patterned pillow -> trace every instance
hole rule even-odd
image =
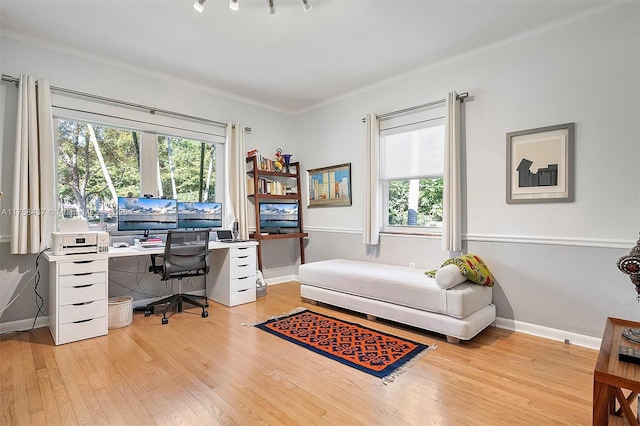
[[[442,266],[453,264],[459,267],[461,273],[469,280],[475,283],[489,287],[494,287],[495,279],[491,273],[487,266],[479,256],[472,254],[467,254],[461,256],[449,259],[444,262]]]

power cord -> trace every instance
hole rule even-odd
[[[40,314],[44,314],[43,310],[44,302],[44,298],[39,294],[38,289],[40,278],[39,266],[41,257],[45,251],[51,247],[47,247],[40,251],[36,258],[34,276],[26,282],[22,289],[18,293],[0,312],[3,313],[7,309],[18,299],[22,292],[31,281],[34,281],[34,291],[36,298],[36,302],[37,310],[32,325],[29,329],[8,331],[0,333],[0,336],[12,333],[31,332],[35,327],[37,319]]]

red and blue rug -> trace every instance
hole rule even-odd
[[[302,310],[281,317],[270,319],[254,326],[317,353],[369,374],[391,381],[403,366],[427,349],[435,348],[365,327],[361,325],[310,311]]]

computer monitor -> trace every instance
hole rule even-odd
[[[298,205],[297,203],[267,203],[261,202],[259,205],[259,221],[261,231],[273,233],[294,232],[299,228]]]
[[[222,203],[218,202],[178,202],[178,228],[218,228],[222,227]]]
[[[177,204],[177,200],[173,199],[149,198],[125,197],[118,197],[118,231],[139,231],[160,230],[177,229],[178,225]]]

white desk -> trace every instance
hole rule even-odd
[[[137,249],[133,247],[119,248],[109,247],[109,253],[72,254],[68,255],[53,255],[49,250],[43,254],[49,262],[49,327],[56,345],[108,334],[108,258],[143,256],[164,253],[164,247]],[[256,250],[257,242],[222,243],[213,241],[209,243],[211,268],[206,278],[206,297],[227,306],[233,306],[256,301]]]

